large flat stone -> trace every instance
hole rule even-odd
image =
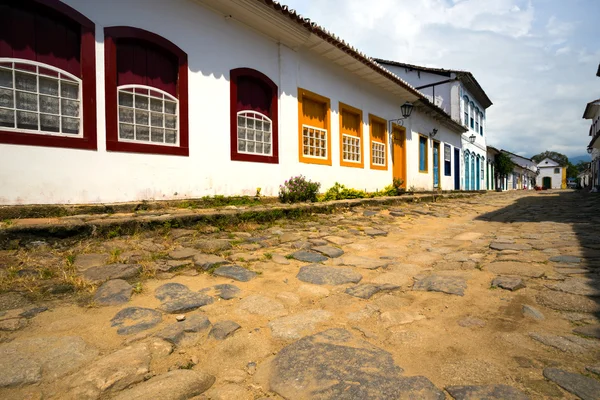
[[[213,254],[208,254],[200,253],[193,256],[193,261],[195,266],[203,269],[204,270],[208,270],[214,267],[228,263],[228,261],[223,258]]]
[[[216,269],[213,274],[219,276],[232,279],[243,282],[247,282],[256,277],[258,275],[254,272],[239,266],[233,266],[222,266]]]
[[[199,250],[206,253],[213,253],[221,251],[228,250],[232,248],[230,241],[226,239],[210,239],[198,241],[194,243],[194,247]]]
[[[44,380],[51,381],[77,370],[95,358],[98,354],[98,350],[87,345],[81,337],[75,336],[65,336],[63,337],[43,337],[31,339],[16,340],[0,346],[0,387],[15,386],[35,383]]]
[[[558,263],[575,263],[573,264],[581,263],[582,259],[580,257],[569,255],[561,255],[557,256],[554,256],[549,258],[549,262],[550,261]]]
[[[506,385],[481,385],[477,386],[450,386],[445,388],[455,400],[474,400],[479,399],[484,400],[529,400],[529,397],[519,390],[513,387]]]
[[[101,285],[96,292],[93,299],[96,304],[105,306],[122,304],[129,301],[133,292],[133,288],[127,281],[119,279],[108,281]]]
[[[583,400],[600,400],[600,382],[594,379],[579,374],[573,373],[556,368],[545,368],[543,372],[544,377],[554,382],[567,391],[579,397]]]
[[[296,277],[300,280],[304,282],[321,285],[340,285],[350,283],[357,283],[362,279],[361,275],[348,268],[338,268],[328,267],[317,264],[310,265],[301,267],[299,272]]]
[[[134,334],[152,328],[162,321],[162,314],[158,311],[152,309],[136,307],[128,307],[118,312],[111,320],[111,326],[118,327],[117,332],[120,335],[125,335]]]
[[[193,257],[198,254],[198,250],[189,248],[181,248],[172,251],[169,253],[169,257],[176,260],[189,259]]]
[[[151,352],[148,343],[138,343],[131,346],[124,348],[100,358],[68,378],[69,395],[76,399],[89,400],[94,400],[106,393],[114,393],[122,390],[133,384],[143,381],[145,375],[149,372],[151,357]]]
[[[581,326],[574,329],[573,330],[574,333],[581,335],[598,339],[600,339],[600,325],[584,325],[586,326]]]
[[[598,281],[593,279],[583,278],[569,278],[561,282],[553,284],[547,284],[546,287],[553,290],[560,291],[567,293],[584,296],[596,297],[600,297],[600,285]]]
[[[546,290],[539,293],[536,297],[537,302],[542,305],[555,310],[564,311],[571,311],[587,313],[595,313],[600,312],[600,304],[596,301],[587,297],[583,296],[560,292]]]
[[[79,271],[84,271],[90,268],[95,267],[99,267],[105,265],[109,258],[108,254],[80,254],[75,257],[75,260],[73,266]]]
[[[593,340],[586,339],[572,335],[568,335],[562,336],[532,332],[528,335],[533,339],[543,344],[571,354],[588,354],[592,352],[600,350],[600,344]]]
[[[215,377],[200,371],[194,370],[179,369],[171,371],[153,378],[135,386],[131,389],[122,392],[113,399],[116,400],[145,400],[150,399],[173,400],[185,400],[201,394],[211,387],[215,381]]]
[[[129,279],[137,276],[141,270],[141,266],[136,264],[111,264],[87,269],[81,274],[84,278],[93,282],[102,282],[113,279]]]
[[[181,313],[194,310],[200,307],[214,303],[214,298],[201,293],[192,292],[187,286],[177,283],[168,283],[163,285],[162,285],[155,290],[155,297],[162,302],[159,308],[163,311],[169,313]]]
[[[156,336],[166,341],[178,346],[183,344],[190,343],[194,344],[199,337],[197,334],[207,330],[211,327],[211,323],[207,317],[199,313],[195,313],[191,315],[188,315],[185,321],[177,322],[168,325],[155,334]]]
[[[364,269],[374,269],[381,268],[385,267],[390,264],[389,260],[376,259],[362,256],[350,255],[345,255],[341,257],[334,260],[332,264],[339,266],[351,266]]]
[[[519,251],[526,250],[531,250],[532,248],[530,245],[526,244],[506,243],[496,242],[492,242],[489,247],[494,250],[515,250]]]
[[[209,333],[209,337],[211,337],[217,340],[224,340],[233,334],[242,327],[239,324],[233,321],[222,321],[215,323],[213,327]]]
[[[343,237],[331,235],[332,236],[326,236],[322,239],[326,240],[331,243],[338,245],[345,245],[353,243],[353,240]]]
[[[322,254],[330,258],[335,258],[339,257],[345,253],[342,249],[336,247],[324,245],[323,245],[321,246],[312,247],[312,250]]]
[[[312,263],[319,263],[327,260],[328,258],[316,252],[301,250],[294,252],[291,256],[295,259],[300,261]]]
[[[360,284],[346,289],[345,293],[355,297],[366,299],[370,299],[374,295],[379,292],[384,291],[391,291],[399,289],[399,286],[391,284],[375,284],[366,283]]]
[[[372,228],[366,228],[365,230],[364,228],[364,233],[369,236],[373,237],[382,236],[387,236],[388,233],[387,232],[380,229]]]
[[[444,394],[424,377],[401,377],[402,369],[395,364],[391,354],[368,343],[353,337],[348,331],[341,329],[332,329],[314,335],[305,337],[283,348],[273,360],[270,381],[271,389],[286,399],[301,399],[316,398],[324,400],[385,399],[444,399]]]
[[[423,291],[442,292],[444,293],[462,296],[464,295],[464,291],[467,287],[466,281],[462,278],[458,277],[438,275],[431,275],[427,276],[419,276],[415,277],[416,280],[413,286],[413,290],[418,291]]]
[[[545,272],[542,264],[537,264],[521,262],[507,262],[494,262],[486,265],[485,268],[489,271],[495,273],[499,275],[513,275],[537,278],[543,277]]]
[[[324,322],[330,319],[333,315],[332,313],[324,310],[310,310],[301,313],[279,318],[270,322],[269,325],[273,337],[288,340],[299,339],[305,335],[312,334],[317,324]]]
[[[526,287],[522,279],[517,277],[512,277],[498,276],[492,281],[491,286],[494,287],[499,287],[506,290],[514,291]]]
[[[230,300],[239,297],[241,290],[237,286],[230,284],[220,284],[212,287],[204,288],[198,292],[207,294],[213,292],[218,297],[224,300]]]
[[[239,309],[249,313],[263,316],[269,318],[275,318],[287,315],[287,311],[281,302],[262,295],[251,295],[241,300],[239,304]]]

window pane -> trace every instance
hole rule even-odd
[[[165,126],[166,128],[175,129],[177,128],[177,117],[175,116],[166,115],[165,118]]]
[[[247,151],[250,152],[254,152],[255,150],[255,142],[247,142]]]
[[[152,128],[151,131],[151,141],[154,142],[164,142],[164,129]]]
[[[120,90],[119,95],[119,105],[123,106],[132,107],[133,107],[133,94],[121,92]]]
[[[65,133],[79,134],[79,119],[75,118],[71,118],[63,117],[62,120],[62,132]]]
[[[0,87],[6,87],[11,88],[13,87],[12,76],[12,70],[0,69]]]
[[[161,100],[155,99],[151,99],[151,109],[152,111],[163,112],[163,101]]]
[[[255,131],[250,129],[248,129],[246,135],[248,140],[255,140]],[[249,119],[248,121],[250,121]]]
[[[271,122],[267,121],[264,121],[263,124],[263,130],[266,131],[271,131]]]
[[[60,117],[55,115],[51,115],[41,114],[40,117],[40,130],[48,132],[60,132]]]
[[[264,135],[264,142],[266,142],[270,143],[271,141],[271,133],[269,132],[265,132]]]
[[[176,103],[168,101],[165,101],[165,113],[175,115],[177,110]]]
[[[136,126],[136,135],[135,139],[137,140],[144,141],[149,141],[150,137],[150,134],[149,127],[141,126]]]
[[[255,136],[255,140],[258,142],[262,142],[263,140],[263,133],[261,131],[257,131]]]
[[[247,151],[246,150],[246,141],[244,140],[238,140],[238,151],[243,152]]]
[[[13,90],[5,89],[1,89],[0,87],[0,107],[8,107],[13,108],[14,106],[14,101],[13,96],[14,92]]]
[[[37,80],[36,75],[28,74],[27,73],[15,72],[15,78],[16,88],[33,92],[37,92]]]
[[[43,96],[39,96],[40,110],[41,112],[55,114],[60,114],[59,105],[59,99],[55,97]],[[69,115],[64,112],[64,105],[63,107],[63,115]]]
[[[151,113],[151,126],[155,127],[159,127],[162,128],[163,126],[163,114],[153,113]]]
[[[171,144],[175,144],[176,142],[176,131],[174,130],[165,129],[165,142]]]
[[[38,130],[38,113],[33,113],[23,112],[19,111],[17,114],[17,127],[23,129]]]
[[[142,111],[137,111],[136,109],[135,114],[136,124],[149,125],[149,114],[146,110],[146,112]],[[137,101],[136,99],[136,103],[137,105]]]
[[[120,107],[119,110],[119,121],[122,122],[130,123],[134,123],[134,110],[132,109]]]
[[[262,154],[263,152],[263,143],[256,143],[255,149],[256,153]]]
[[[238,138],[241,139],[245,139],[246,135],[246,129],[244,128],[238,128]]]
[[[78,99],[79,97],[79,89],[77,84],[68,83],[64,81],[61,81],[61,96],[66,98],[73,99]]]
[[[29,111],[37,111],[37,95],[29,93],[21,92],[17,92],[16,97],[17,109]]]
[[[245,118],[243,116],[239,116],[237,117],[238,119],[238,123],[237,121],[238,127],[244,127],[245,125]]]
[[[57,80],[43,77],[40,77],[39,80],[40,89],[40,93],[45,94],[56,96],[58,96],[59,93],[58,88],[59,85]]]
[[[79,104],[77,101],[69,100],[62,99],[61,102],[62,111],[62,115],[77,117],[79,116]]]
[[[134,127],[133,125],[125,124],[121,123],[119,126],[119,134],[120,138],[132,140],[134,139]]]
[[[148,108],[148,98],[144,96],[136,95],[135,98],[135,108],[147,110]]]
[[[266,144],[265,142],[264,147],[264,153],[267,154],[271,154],[271,144]]]
[[[254,128],[254,121],[255,123],[254,119],[249,118],[249,119],[246,120],[246,126],[249,128]]]
[[[14,128],[15,124],[14,117],[14,111],[0,108],[0,126],[5,127],[10,127]]]

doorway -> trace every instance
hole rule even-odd
[[[433,144],[433,185],[434,189],[439,189],[441,188],[440,181],[440,143],[434,141]]]
[[[550,177],[543,177],[542,184],[543,189],[551,189],[552,187],[552,178]]]
[[[454,151],[454,189],[456,190],[460,190],[460,178],[461,180],[460,171],[460,150],[455,148]]]
[[[402,187],[406,188],[406,169],[405,136],[405,132],[404,128],[396,125],[392,125],[392,153],[393,175],[393,179],[401,179],[403,183]]]

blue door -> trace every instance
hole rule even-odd
[[[470,177],[471,179],[470,188],[471,190],[475,190],[476,189],[475,182],[475,177],[476,179],[475,172],[475,155],[473,154],[471,154],[471,163],[470,161],[471,173]]]
[[[479,157],[477,157],[476,162],[476,189],[479,190],[480,190],[480,186],[481,180],[480,173],[481,167],[480,163],[481,161]]]
[[[468,152],[466,152],[464,157],[465,161],[464,160],[465,168],[465,190],[470,190],[470,156]]]
[[[455,148],[454,151],[454,189],[456,190],[460,190],[460,150]]]
[[[439,151],[440,151],[439,147],[439,143],[434,143],[433,150],[433,172],[434,188],[438,188],[440,187],[439,180]]]

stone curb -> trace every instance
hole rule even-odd
[[[478,196],[483,192],[460,192],[445,194],[426,194],[404,195],[396,197],[381,197],[375,198],[343,200],[318,203],[283,204],[272,207],[254,207],[246,209],[224,209],[168,214],[168,208],[163,215],[139,215],[120,218],[93,219],[89,221],[74,220],[71,218],[51,223],[41,224],[15,225],[0,229],[0,249],[12,249],[33,242],[42,240],[47,241],[71,239],[79,240],[90,237],[113,237],[132,234],[136,232],[160,229],[167,225],[172,228],[180,228],[193,226],[199,224],[219,225],[232,224],[251,221],[261,223],[268,222],[283,218],[292,219],[314,213],[331,213],[341,209],[346,209],[361,206],[385,206],[415,202],[434,202],[439,199],[445,199],[468,198]]]

